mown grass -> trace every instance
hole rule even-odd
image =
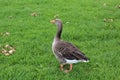
[[[7,56],[0,54],[0,80],[119,80],[120,78],[120,57],[119,59],[120,53],[120,26],[120,8],[117,6],[120,5],[119,0],[108,0],[104,1],[100,0],[70,0],[33,0],[0,0],[0,33],[5,32],[9,32],[10,36],[0,36],[0,45],[3,46],[7,44],[10,44],[16,47],[16,51],[13,55]],[[64,27],[62,35],[62,39],[70,42],[76,45],[83,52],[90,58],[90,63],[81,63],[73,65],[73,71],[67,74],[64,73],[59,70],[59,64],[52,53],[51,46],[56,30],[55,26],[49,22],[53,17],[53,16],[58,14],[63,21]],[[34,12],[38,14],[36,17],[30,15]],[[111,19],[113,21],[109,20],[107,19]],[[108,20],[106,21],[104,19]]]

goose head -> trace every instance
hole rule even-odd
[[[54,19],[50,21],[52,23],[58,26],[62,25],[62,21],[59,19]]]

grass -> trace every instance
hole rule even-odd
[[[12,45],[16,47],[16,51],[13,55],[7,56],[0,54],[0,80],[119,80],[120,78],[120,48],[120,8],[117,6],[120,5],[119,0],[104,0],[106,1],[98,0],[61,0],[26,0],[0,0],[0,33],[9,32],[11,36],[4,36],[0,35],[0,45],[3,46],[8,44]],[[51,46],[56,30],[55,26],[49,22],[53,17],[53,16],[58,14],[63,21],[64,27],[62,35],[62,39],[70,42],[76,45],[83,52],[90,58],[90,63],[81,63],[73,65],[73,71],[67,74],[64,73],[59,70],[59,64],[52,53]],[[32,12],[38,14],[37,16],[31,16]],[[0,46],[0,50],[2,49]]]

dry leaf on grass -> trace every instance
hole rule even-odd
[[[120,4],[119,4],[115,6],[118,8],[120,8]]]
[[[105,22],[113,22],[113,19],[111,18],[107,18],[109,19],[105,18],[104,21]]]
[[[9,32],[5,32],[5,35],[8,36],[11,34]]]
[[[8,44],[2,47],[2,52],[1,50],[2,54],[3,54],[7,56],[12,54],[16,51],[15,48]]]
[[[30,15],[35,17],[39,15],[39,13],[35,12],[31,13],[32,14]]]
[[[8,32],[3,32],[5,33],[0,33],[1,36],[9,36],[11,34]]]
[[[14,17],[12,16],[8,16],[9,19],[12,19]]]

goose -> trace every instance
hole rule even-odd
[[[74,45],[68,42],[61,40],[61,36],[63,25],[62,26],[62,21],[59,19],[54,19],[50,21],[52,23],[56,25],[58,29],[57,28],[57,32],[54,38],[52,45],[52,50],[55,56],[60,63],[60,70],[61,70],[67,73],[71,71],[72,71],[72,64],[82,62],[89,62],[89,59],[85,56],[83,52],[82,52]],[[69,65],[69,69],[65,69],[64,71],[64,67],[65,65]]]

